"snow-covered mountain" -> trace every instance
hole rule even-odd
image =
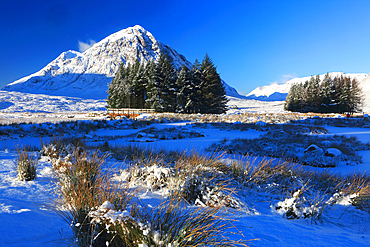
[[[167,52],[173,60],[175,67],[180,68],[183,64],[189,67],[192,65],[184,56],[179,54],[169,46],[157,41],[152,34],[138,25],[117,32],[105,38],[82,53],[72,50],[64,52],[42,69],[35,73],[13,82],[4,87],[3,90],[39,94],[70,96],[83,98],[102,99],[106,98],[108,86],[119,67],[122,62],[125,64],[132,63],[138,58],[142,62],[146,62],[152,59],[157,60],[162,52]],[[235,96],[240,96],[235,89],[224,83],[228,95]]]

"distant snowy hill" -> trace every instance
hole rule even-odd
[[[294,78],[290,80],[283,84],[274,83],[270,85],[266,86],[258,87],[245,96],[249,99],[267,101],[284,101],[289,91],[291,86],[296,83],[303,83],[307,80],[310,80],[311,75],[310,77]],[[370,109],[370,74],[362,73],[351,73],[333,72],[328,74],[333,78],[341,75],[348,76],[353,79],[356,78],[359,82],[360,86],[363,90],[364,97],[365,101],[364,110],[368,112]],[[325,76],[325,74],[320,75],[320,79],[323,80]]]
[[[82,53],[75,51],[68,51],[64,52],[42,69],[35,73],[13,82],[4,87],[3,90],[10,91],[15,91],[28,93],[67,96],[96,99],[106,99],[108,86],[119,67],[122,62],[125,64],[132,63],[138,58],[142,62],[146,62],[152,59],[157,60],[162,52],[167,52],[173,60],[176,67],[180,68],[183,64],[189,67],[192,65],[184,56],[179,54],[169,46],[157,41],[152,34],[137,24],[136,26],[121,30],[105,38]],[[235,89],[224,83],[227,94],[233,96],[240,96]]]

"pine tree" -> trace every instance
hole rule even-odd
[[[227,101],[225,94],[226,94],[223,84],[219,75],[217,72],[216,68],[208,55],[206,54],[203,60],[200,68],[201,70],[201,87],[203,103],[203,107],[201,109],[201,113],[209,113],[218,114],[225,113],[227,109],[226,105]]]
[[[284,110],[291,111],[297,111],[299,108],[299,90],[299,85],[297,84],[293,84],[290,89],[285,101],[284,106]]]
[[[200,64],[197,59],[196,59],[193,65],[190,74],[191,72],[191,80],[189,88],[189,93],[187,99],[187,101],[185,107],[187,113],[200,113],[202,108],[203,101],[201,87],[201,78],[202,76],[201,71]]]
[[[163,54],[163,59],[160,58],[158,63],[161,70],[160,73],[160,78],[163,80],[159,82],[162,86],[163,111],[168,112],[175,112],[177,107],[177,103],[176,100],[179,89],[177,85],[176,86],[177,76],[177,72],[173,64],[173,62],[171,58],[170,58],[168,54]]]
[[[341,87],[341,92],[339,100],[339,112],[341,113],[350,112],[350,106],[349,102],[350,98],[350,93],[351,87],[350,83],[351,83],[349,78],[346,78],[342,77],[340,78],[342,82],[340,83],[344,86]]]
[[[129,63],[121,76],[120,82],[117,90],[118,92],[117,108],[133,108],[134,102],[133,96],[134,90],[132,84],[131,77],[133,68]]]
[[[319,112],[326,113],[330,112],[331,108],[332,100],[333,82],[328,72],[325,76],[325,77],[321,84],[320,97],[320,101]]]
[[[108,96],[106,101],[108,106],[108,108],[118,108],[117,106],[118,92],[119,84],[121,79],[121,75],[124,74],[125,68],[122,63],[120,66],[119,70],[116,72],[111,82],[108,86],[108,91],[107,89]]]
[[[315,79],[315,77],[311,76],[311,77],[307,84],[306,89],[306,96],[305,103],[306,107],[305,111],[308,112],[317,112],[319,107],[319,99],[320,93],[319,91],[320,79],[318,75]]]
[[[133,105],[132,103],[132,108],[136,108],[141,109],[145,107],[146,88],[147,80],[146,82],[145,71],[145,63],[140,63],[139,59],[136,59],[131,71],[131,75],[130,78],[133,91],[132,95],[132,99]]]
[[[158,80],[160,70],[159,65],[154,63],[154,61],[150,61],[146,69],[147,86],[146,89],[147,93],[146,102],[146,108],[153,109],[154,109],[159,112],[163,112],[163,107],[161,95],[162,93],[162,88]]]
[[[351,82],[350,86],[349,103],[349,111],[350,113],[359,112],[362,110],[363,102],[363,98],[362,91],[357,80],[355,79],[354,78]]]
[[[176,99],[177,105],[176,112],[183,113],[189,113],[188,104],[186,104],[190,101],[190,97],[192,88],[192,77],[191,72],[187,66],[183,65],[182,65],[181,69],[178,75],[176,84],[179,89]]]
[[[155,65],[155,71],[154,75],[155,85],[153,88],[155,91],[155,98],[153,98],[154,102],[153,100],[154,105],[152,106],[156,111],[161,112],[168,111],[169,107],[170,108],[168,100],[169,96],[168,97],[169,92],[168,85],[169,84],[168,79],[169,77],[168,72],[169,74],[168,67],[168,55],[163,53],[162,52],[157,62]]]

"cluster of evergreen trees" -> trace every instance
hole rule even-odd
[[[133,65],[129,64],[125,68],[122,63],[120,68],[116,73],[112,81],[109,85],[107,103],[109,108],[136,108],[143,109],[145,108],[154,109],[159,112],[198,113],[211,113],[218,114],[226,112],[226,106],[227,100],[225,94],[225,89],[216,68],[207,54],[201,64],[196,60],[191,69],[183,65],[178,72],[168,54],[162,53],[157,62],[151,61],[144,63],[140,63],[137,59]]]
[[[321,81],[319,75],[310,78],[310,80],[304,83],[294,84],[290,89],[284,106],[285,110],[297,112],[307,112],[330,113],[343,113],[347,112],[352,113],[361,111],[362,103],[363,99],[361,90],[356,79],[351,80],[349,77],[344,76],[336,77],[332,79],[327,72],[323,81]]]

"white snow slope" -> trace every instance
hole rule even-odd
[[[35,73],[13,82],[4,87],[3,90],[29,93],[77,97],[95,99],[106,99],[108,86],[121,63],[127,64],[132,63],[137,59],[144,63],[152,59],[157,60],[162,52],[167,52],[173,60],[175,67],[178,68],[184,65],[189,67],[192,65],[184,56],[179,54],[172,48],[156,40],[152,34],[138,25],[117,32],[105,38],[82,53],[72,50],[64,52],[42,69]],[[227,93],[233,96],[240,96],[235,89],[224,83]]]
[[[307,80],[311,80],[309,75],[308,77],[294,78],[290,80],[283,84],[274,83],[266,86],[258,87],[245,96],[249,99],[261,100],[268,101],[284,101],[292,85],[298,83],[303,83]],[[353,79],[357,79],[359,81],[360,87],[362,87],[365,98],[364,111],[369,112],[370,110],[370,76],[365,73],[351,73],[333,72],[328,74],[333,78],[337,77],[342,75],[347,76]],[[320,79],[323,80],[325,76],[325,74],[320,75]]]
[[[14,165],[16,154],[12,148],[15,144],[22,145],[27,144],[40,145],[40,139],[36,137],[23,138],[13,136],[0,141],[0,223],[0,229],[1,235],[0,246],[67,246],[60,241],[67,241],[71,234],[68,224],[47,206],[53,197],[53,176],[51,163],[44,159],[38,161],[38,175],[36,181],[18,181]],[[229,211],[230,215],[238,216],[235,225],[243,236],[243,240],[256,239],[248,245],[265,247],[274,246],[283,247],[324,246],[328,247],[349,246],[370,246],[370,227],[369,214],[361,211],[350,205],[344,204],[339,204],[329,208],[324,213],[323,221],[315,222],[305,219],[288,220],[277,211],[271,207],[276,200],[271,194],[251,188],[245,191],[245,199],[247,204],[251,208],[250,212]],[[233,130],[222,130],[210,128],[198,129],[184,123],[163,123],[152,125],[153,128],[174,128],[201,131],[205,134],[204,138],[168,140],[159,140],[155,142],[143,142],[139,144],[150,147],[164,148],[170,150],[190,150],[194,147],[196,151],[201,151],[213,142],[228,138],[257,138],[262,132],[254,130],[245,131]],[[344,134],[350,136],[356,136],[363,140],[369,140],[370,134],[367,128],[344,128],[330,127],[330,134]],[[340,172],[348,173],[369,171],[370,163],[369,155],[370,151],[364,151],[364,164],[360,166],[350,166],[331,168],[330,172]],[[120,135],[124,131],[139,132],[143,129],[99,129],[92,135],[103,136],[111,136]],[[159,205],[161,197],[158,193],[145,192],[142,197],[143,202],[151,206]],[[124,140],[117,139],[110,143],[129,144]],[[108,160],[106,167],[113,167],[114,160]],[[26,129],[32,130],[32,126],[22,125]],[[20,126],[13,125],[6,127],[16,129]],[[235,235],[235,240],[242,237]],[[285,195],[281,194],[283,201]],[[50,127],[54,125],[44,125]]]

